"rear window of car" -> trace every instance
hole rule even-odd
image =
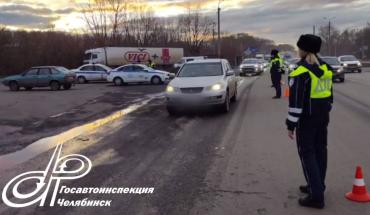
[[[195,63],[191,64],[185,64],[182,68],[180,72],[178,73],[178,77],[198,77],[217,76],[221,76],[223,75],[222,64],[220,63]]]
[[[61,72],[64,73],[68,73],[71,71],[67,69],[68,68],[62,67],[56,67],[56,70]]]

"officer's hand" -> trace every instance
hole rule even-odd
[[[288,137],[293,140],[294,140],[294,135],[295,137],[294,131],[288,130]]]

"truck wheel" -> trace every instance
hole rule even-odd
[[[162,81],[159,77],[155,76],[151,79],[151,83],[155,85],[163,84],[162,83]]]
[[[68,83],[70,84],[64,84],[63,87],[64,90],[68,90],[71,89],[72,85],[73,84]]]
[[[87,81],[85,77],[81,76],[80,75],[77,79],[78,83],[81,84],[87,83]]]
[[[50,88],[53,92],[54,91],[60,90],[61,86],[59,83],[60,82],[54,81],[53,80],[50,84]]]
[[[122,86],[124,83],[123,79],[118,77],[114,78],[113,82],[115,86]]]
[[[10,81],[9,87],[10,91],[19,91],[20,87],[18,83],[16,81],[12,81],[11,83]]]

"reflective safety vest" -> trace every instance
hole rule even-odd
[[[269,68],[271,68],[273,63],[278,62],[280,63],[280,69],[282,66],[282,60],[279,56],[278,58],[275,58],[270,61]]]
[[[293,78],[307,72],[309,73],[311,80],[311,89],[310,98],[317,99],[321,99],[330,97],[332,95],[333,77],[333,72],[328,69],[327,65],[324,64],[320,66],[320,69],[324,71],[324,73],[320,78],[315,75],[315,74],[305,67],[304,66],[300,66],[289,75],[289,77]]]

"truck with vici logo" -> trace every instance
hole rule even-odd
[[[87,50],[85,51],[84,64],[102,64],[113,67],[117,67],[123,65],[135,63],[146,64],[151,61],[156,65],[165,66],[169,66],[173,65],[181,59],[184,55],[184,48],[153,48],[125,47],[104,47],[102,48],[98,48]]]

